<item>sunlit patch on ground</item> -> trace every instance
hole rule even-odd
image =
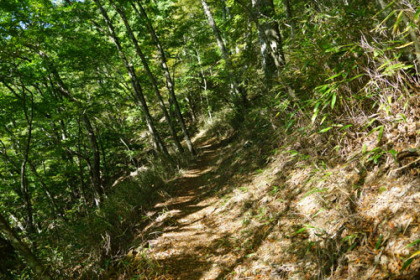
[[[420,182],[406,176],[391,177],[374,169],[363,174],[354,163],[327,166],[305,159],[303,154],[280,152],[270,158],[263,168],[253,167],[240,141],[212,138],[201,144],[200,156],[194,165],[180,172],[179,176],[170,182],[173,187],[164,202],[159,203],[149,212],[150,222],[139,235],[143,245],[135,250],[143,252],[152,263],[153,279],[366,279],[378,279],[389,277],[393,279],[405,279],[404,273],[400,271],[404,259],[410,252],[406,245],[419,238]],[[293,145],[284,146],[285,151],[298,146],[305,152],[305,147],[294,141]],[[419,267],[418,261],[414,261],[410,268],[412,272]],[[141,274],[148,268],[144,266],[135,273]]]

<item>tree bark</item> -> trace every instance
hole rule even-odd
[[[183,117],[175,94],[174,83],[168,68],[166,56],[163,48],[152,24],[139,0],[136,1],[140,9],[140,12],[132,2],[132,6],[136,13],[143,16],[145,20],[147,27],[158,50],[160,54],[161,64],[165,77],[166,81],[166,85],[167,87],[174,106],[175,112],[184,135],[185,140],[188,148],[191,154],[195,155],[196,153],[191,140]]]
[[[292,8],[290,4],[290,0],[283,0],[283,2],[285,10],[286,18],[290,25],[291,29],[291,36],[293,39],[295,32],[296,28],[295,23],[293,16]]]
[[[200,75],[202,82],[202,87],[204,91],[204,96],[206,100],[206,104],[207,110],[209,116],[210,122],[213,122],[211,111],[211,107],[209,101],[207,90],[207,80],[202,66],[200,54],[198,50],[196,49],[194,49],[195,53],[196,53],[197,61],[199,65],[200,71]],[[201,91],[200,94],[201,96]]]
[[[90,121],[88,117],[84,111],[83,116],[83,120],[87,131],[93,157],[93,161],[91,177],[92,177],[93,189],[95,196],[95,203],[98,207],[101,202],[101,197],[104,193],[102,182],[100,174],[100,157],[98,145],[94,131]],[[58,71],[51,62],[48,57],[43,51],[39,51],[39,55],[45,60],[56,82],[57,88],[59,92],[63,97],[77,105],[77,106],[82,107],[81,102],[75,98],[69,90],[64,82],[61,77]]]
[[[165,155],[170,156],[165,146],[162,141],[158,132],[155,127],[153,120],[151,116],[145,99],[143,93],[140,83],[139,83],[135,72],[133,67],[129,63],[127,58],[123,51],[121,44],[117,36],[113,25],[106,11],[102,5],[99,0],[93,0],[96,4],[100,11],[108,28],[109,34],[117,49],[130,77],[131,84],[137,100],[135,100],[139,102],[144,114],[149,132],[152,137],[155,149],[162,151]]]
[[[120,8],[111,0],[109,0],[111,4],[118,13],[122,19],[126,28],[127,33],[133,43],[137,53],[140,58],[148,76],[150,80],[158,101],[159,106],[160,106],[165,118],[167,122],[173,139],[178,151],[181,152],[184,150],[179,140],[174,126],[173,121],[169,115],[160,92],[158,88],[158,84],[155,77],[151,71],[146,58],[139,45],[138,41],[135,36],[129,24],[126,16],[124,11]]]
[[[84,174],[82,161],[83,159],[81,155],[81,145],[82,131],[80,123],[80,118],[78,118],[78,128],[77,147],[77,151],[76,155],[78,160],[78,168],[80,180],[80,184],[79,186],[82,198],[83,198],[84,205],[85,207],[85,211],[87,211],[87,198],[86,187],[84,178]]]
[[[260,44],[260,48],[262,60],[262,65],[266,81],[268,88],[271,88],[279,70],[285,65],[285,59],[283,51],[283,45],[278,23],[273,18],[275,14],[273,0],[252,0],[252,7],[256,15],[256,22]]]
[[[217,43],[220,51],[225,62],[231,85],[231,89],[233,93],[234,102],[237,106],[240,102],[242,105],[246,105],[248,101],[247,102],[246,92],[244,88],[240,86],[235,75],[231,59],[230,54],[227,49],[223,40],[219,29],[214,19],[210,9],[206,1],[205,0],[201,0],[202,5],[208,22],[213,31],[213,33],[216,38]]]
[[[95,193],[95,202],[98,207],[101,201],[101,198],[104,194],[104,190],[101,177],[100,170],[101,170],[100,165],[100,152],[98,144],[95,133],[89,118],[85,112],[83,114],[83,120],[86,129],[88,133],[88,137],[91,148],[92,154],[92,177]]]
[[[41,279],[48,280],[52,280],[52,279],[47,270],[43,265],[41,261],[35,256],[29,248],[20,238],[17,234],[10,226],[6,219],[5,219],[0,212],[0,231],[6,238],[11,244],[17,252],[21,255],[28,265],[37,275]]]
[[[31,111],[29,114],[26,105],[26,92],[24,86],[23,91],[23,108],[25,117],[28,127],[28,134],[25,145],[23,153],[23,160],[22,160],[20,176],[21,182],[21,190],[24,200],[25,205],[27,212],[27,219],[28,233],[35,233],[35,227],[33,217],[33,212],[31,198],[29,190],[29,185],[26,176],[26,168],[29,158],[30,147],[32,136],[33,111],[33,97],[31,92]]]

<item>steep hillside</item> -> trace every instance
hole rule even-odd
[[[420,0],[199,0],[8,0],[0,3],[0,279],[14,280],[33,279],[186,279],[420,279],[419,195],[420,179]]]
[[[316,135],[309,137],[306,131],[284,134],[272,129],[269,122],[254,123],[256,117],[263,119],[257,109],[238,130],[215,124],[210,134],[196,140],[196,144],[199,148],[199,156],[196,163],[182,171],[178,178],[168,182],[171,186],[163,202],[158,203],[146,213],[147,226],[140,230],[132,248],[117,271],[112,271],[110,279],[184,279],[416,279],[419,275],[420,261],[415,257],[408,268],[404,268],[411,254],[415,252],[419,238],[419,205],[418,148],[420,141],[418,128],[404,135],[396,148],[395,161],[392,154],[383,154],[376,162],[360,150],[359,142],[366,142],[367,133],[348,139],[347,160],[334,156],[332,151],[328,151],[329,142]],[[399,129],[409,128],[416,124],[408,120]]]

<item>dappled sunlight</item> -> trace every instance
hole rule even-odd
[[[140,237],[149,240],[143,248],[146,255],[160,264],[162,269],[158,274],[170,279],[268,279],[287,276],[291,279],[301,279],[309,277],[317,271],[322,274],[319,266],[338,270],[345,261],[349,265],[345,275],[352,277],[359,275],[369,276],[372,271],[364,269],[375,262],[372,249],[378,241],[372,234],[381,229],[388,232],[383,238],[379,265],[395,270],[401,265],[396,256],[408,254],[407,242],[397,237],[402,233],[410,240],[414,239],[419,229],[417,217],[418,182],[406,183],[404,177],[391,180],[368,173],[362,177],[351,164],[339,164],[321,169],[305,160],[296,160],[295,156],[282,153],[275,157],[261,170],[242,165],[240,143],[222,142],[211,142],[201,146],[201,155],[195,165],[185,170],[173,182],[173,191],[168,199],[155,205],[155,218],[143,231]],[[356,186],[364,186],[364,192],[359,192]],[[362,234],[360,230],[371,233],[371,235]],[[327,255],[335,256],[328,260]]]

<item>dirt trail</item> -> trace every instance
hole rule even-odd
[[[132,253],[133,261],[128,278],[121,274],[119,279],[193,280],[286,279],[325,279],[331,275],[335,279],[386,279],[385,275],[392,275],[391,279],[417,279],[419,263],[411,264],[411,272],[401,273],[402,257],[410,254],[407,244],[418,239],[420,228],[417,215],[420,181],[404,175],[390,181],[386,175],[378,177],[376,171],[360,174],[354,162],[348,167],[337,164],[330,167],[320,168],[306,157],[300,157],[295,154],[279,152],[273,157],[266,156],[270,151],[262,150],[263,145],[250,143],[240,138],[230,137],[219,142],[213,138],[197,145],[201,151],[195,162],[178,177],[167,184],[171,187],[166,196],[147,213],[148,221],[136,241],[141,244],[134,252],[141,251],[145,255]],[[363,190],[363,197],[354,197],[355,185]],[[283,149],[295,151],[291,146]],[[380,233],[389,231],[387,236]],[[295,141],[293,145],[301,144]]]
[[[152,221],[143,231],[142,236],[148,243],[147,257],[157,261],[161,269],[161,276],[157,279],[218,279],[224,270],[224,266],[229,266],[238,258],[222,246],[227,228],[220,228],[211,215],[217,210],[215,204],[219,198],[213,196],[215,189],[215,182],[224,180],[213,173],[222,159],[221,148],[226,143],[216,143],[213,138],[201,144],[200,155],[193,166],[186,170],[182,176],[169,183],[173,189],[165,201],[157,204],[148,214]]]

